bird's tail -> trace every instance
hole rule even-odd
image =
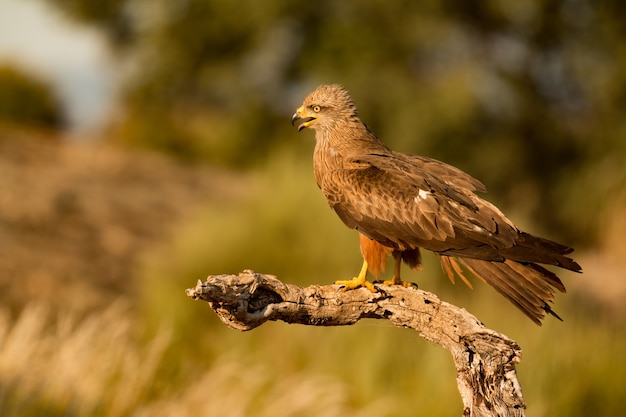
[[[524,232],[519,232],[516,238],[514,246],[504,249],[499,249],[497,253],[507,259],[514,260],[523,263],[536,263],[556,266],[576,272],[582,271],[580,265],[570,258],[565,256],[573,252],[572,248],[550,240],[532,235]]]
[[[553,311],[550,305],[554,300],[555,289],[565,293],[565,287],[559,278],[552,272],[535,263],[524,262],[508,259],[501,261],[491,261],[460,257],[452,257],[440,255],[442,267],[453,283],[455,274],[471,287],[469,281],[463,274],[464,268],[499,292],[529,317],[534,322],[539,325],[547,312],[560,320],[562,319]]]

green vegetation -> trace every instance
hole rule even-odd
[[[62,124],[62,118],[59,108],[59,103],[49,86],[35,77],[9,65],[0,66],[0,122],[19,125],[52,128],[59,128]]]
[[[610,308],[580,283],[608,279],[604,291],[612,291],[606,258],[625,258],[626,122],[624,111],[626,92],[626,14],[622,3],[609,0],[502,2],[398,1],[318,2],[195,0],[113,0],[102,2],[67,0],[54,3],[75,17],[102,27],[123,56],[132,55],[134,72],[127,81],[121,119],[111,126],[109,142],[137,161],[121,163],[108,153],[106,169],[92,169],[91,161],[67,168],[78,175],[80,187],[55,187],[74,197],[76,207],[57,225],[59,234],[85,228],[85,253],[98,254],[99,263],[80,271],[93,271],[94,292],[115,292],[114,306],[79,317],[66,305],[48,308],[14,299],[0,317],[0,414],[8,416],[321,416],[377,416],[460,415],[461,409],[452,362],[445,351],[418,338],[414,332],[370,320],[348,328],[312,328],[270,323],[245,334],[229,330],[202,304],[186,299],[183,291],[208,274],[236,273],[247,267],[301,285],[351,278],[361,265],[356,233],[345,228],[325,203],[314,183],[311,162],[312,132],[296,133],[288,119],[309,90],[321,83],[343,83],[352,93],[364,120],[393,149],[435,157],[460,167],[487,183],[492,200],[523,228],[576,246],[575,259],[594,260],[590,253],[607,257],[583,264],[584,275],[562,274],[570,293],[558,296],[555,309],[566,321],[547,319],[542,329],[535,326],[498,294],[477,281],[474,289],[448,283],[433,256],[425,255],[425,271],[405,276],[443,299],[466,308],[490,326],[517,340],[524,352],[518,371],[530,416],[622,415],[626,368],[620,363],[626,344],[622,310]],[[0,112],[30,123],[57,123],[56,104],[45,88],[10,70],[0,70]],[[159,187],[165,181],[194,183],[195,167],[237,171],[240,191],[218,201],[196,182],[195,199],[173,187]],[[1,229],[17,221],[31,233],[43,224],[55,231],[55,217],[36,217],[67,201],[54,196],[24,212],[15,193],[0,194],[0,204],[10,200],[14,209],[7,216],[0,211]],[[157,150],[181,164],[169,180],[165,166],[143,158],[137,149]],[[49,277],[50,271],[39,271],[42,288],[63,287],[74,271]],[[148,232],[169,215],[173,226],[167,238]],[[5,110],[31,106],[16,104],[25,99],[44,110],[35,114]],[[106,247],[115,273],[98,271]],[[115,182],[137,182],[137,191],[115,192]],[[111,222],[104,234],[89,214]],[[24,159],[38,148],[31,145],[15,154]],[[198,207],[173,211],[165,202],[190,207],[197,200]],[[160,216],[123,216],[140,209]],[[128,286],[117,282],[120,270],[127,271]],[[57,167],[61,172],[71,159],[68,151]],[[95,189],[94,210],[84,200]],[[0,272],[20,270],[0,263]],[[37,246],[63,251],[52,242]],[[70,294],[83,294],[76,283]],[[96,176],[107,176],[107,188]],[[20,276],[9,275],[13,286]]]

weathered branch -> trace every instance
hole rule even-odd
[[[351,325],[363,318],[387,319],[397,326],[416,329],[421,337],[443,347],[451,352],[457,371],[457,383],[464,405],[463,416],[524,416],[525,404],[515,370],[515,364],[520,362],[521,350],[516,342],[501,334],[487,328],[472,315],[465,310],[440,300],[433,294],[421,290],[399,286],[377,285],[379,292],[373,293],[365,289],[341,291],[337,285],[300,287],[283,283],[275,277],[247,270],[238,275],[223,275],[209,276],[205,282],[199,281],[196,287],[185,291],[191,298],[207,301],[223,322],[230,327],[243,331],[251,330],[269,320],[308,325],[327,326]]]

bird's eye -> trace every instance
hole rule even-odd
[[[318,112],[322,111],[321,110],[321,107],[318,105],[316,105],[312,107],[312,110],[317,113]]]

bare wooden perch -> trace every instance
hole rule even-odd
[[[193,299],[207,301],[222,321],[231,328],[243,331],[251,330],[269,320],[308,325],[329,326],[351,325],[363,318],[386,319],[397,326],[415,329],[421,337],[442,347],[451,352],[457,371],[457,383],[464,405],[463,416],[524,416],[525,404],[515,370],[515,364],[520,362],[521,350],[516,342],[501,334],[487,328],[472,315],[465,310],[440,300],[433,294],[421,290],[399,286],[377,285],[379,292],[373,293],[365,289],[342,291],[335,285],[300,287],[281,282],[276,277],[246,270],[238,275],[223,275],[209,276],[205,282],[198,281],[196,287],[186,290],[187,295]]]

